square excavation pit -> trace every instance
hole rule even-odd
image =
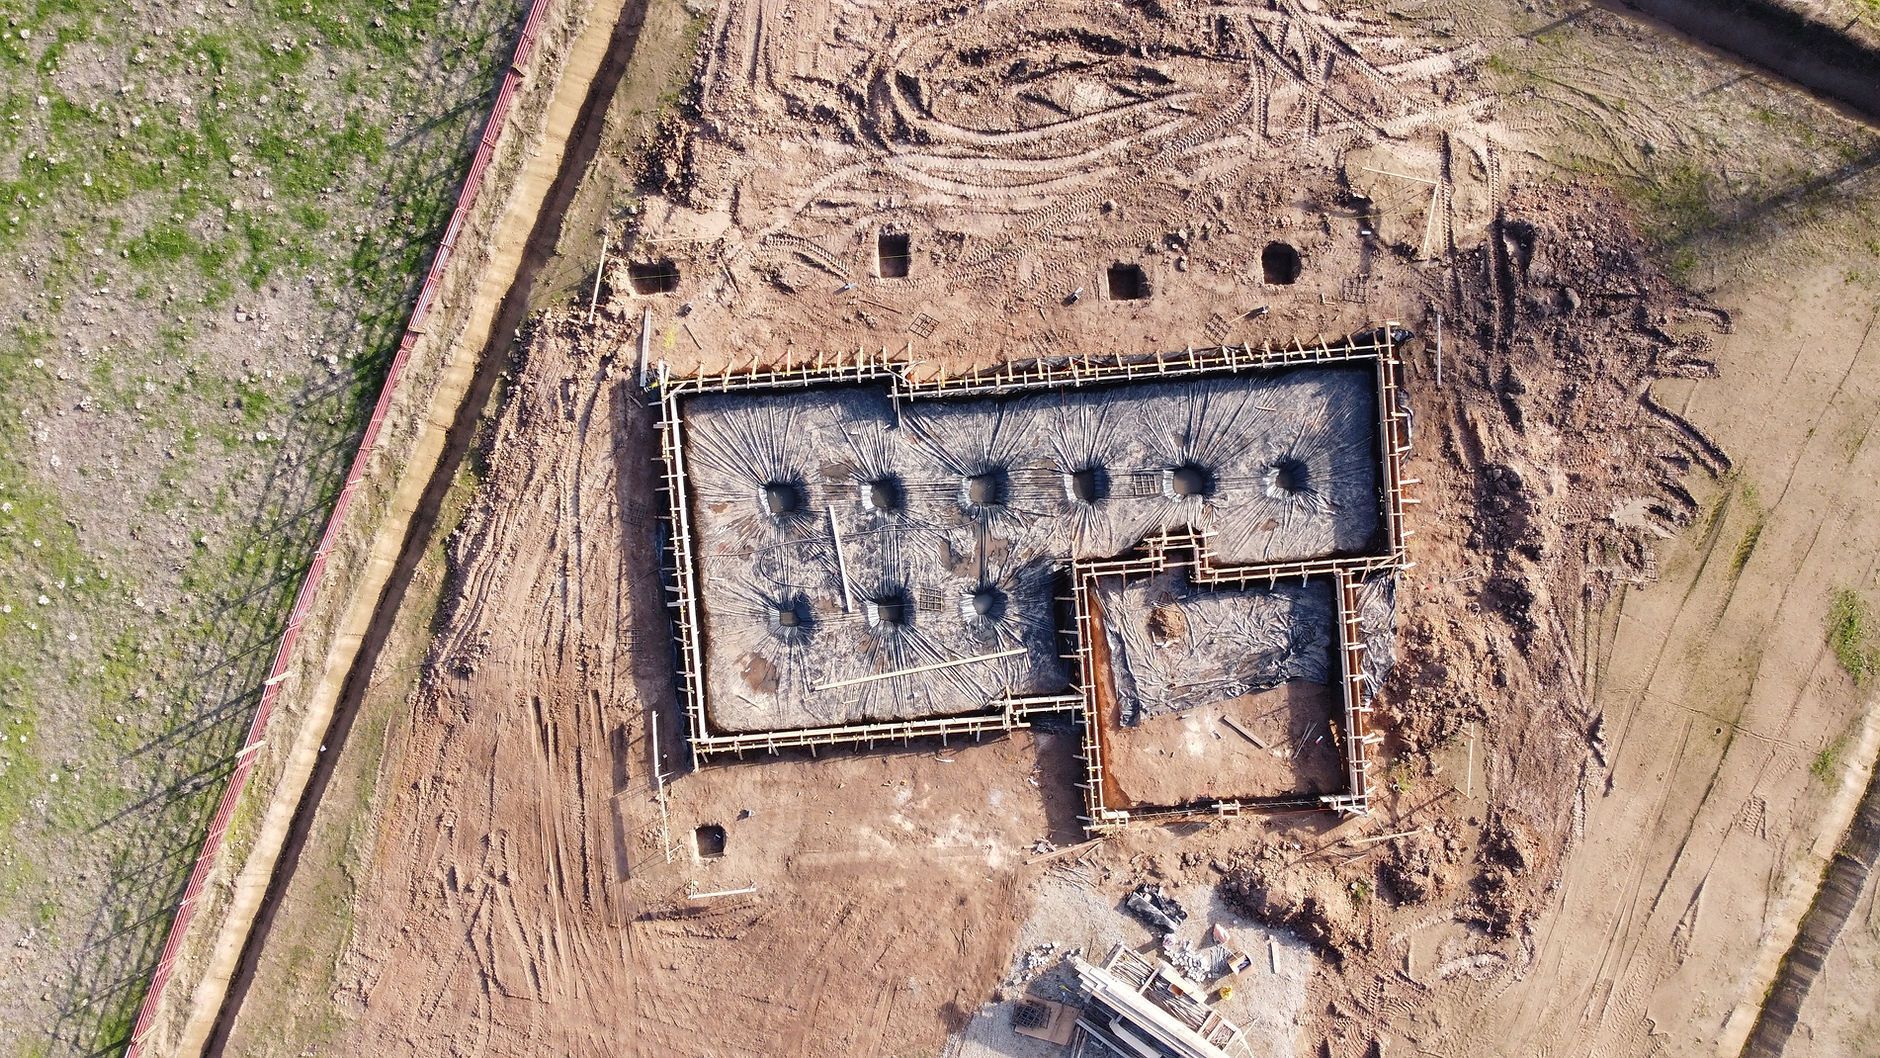
[[[724,855],[727,845],[727,833],[724,827],[718,824],[703,824],[696,827],[694,833],[695,852],[700,860],[720,858]]]
[[[628,267],[629,286],[634,295],[643,296],[671,293],[679,287],[680,274],[677,264],[669,258],[651,261],[629,262]]]
[[[1140,816],[1239,811],[1242,806],[1321,804],[1362,812],[1368,787],[1370,690],[1389,662],[1391,576],[1402,565],[1400,461],[1408,446],[1408,421],[1398,406],[1393,330],[1385,327],[1334,344],[1230,347],[1130,359],[1037,361],[924,382],[891,356],[665,381],[659,396],[680,682],[694,757],[1003,733],[1056,713],[1082,724],[1087,826],[1098,831]],[[1168,756],[1186,728],[1212,723],[1196,760]]]
[[[1106,733],[1106,774],[1113,783],[1106,800],[1119,806],[1183,804],[1204,799],[1338,792],[1343,773],[1327,724],[1334,719],[1331,694],[1335,608],[1332,585],[1324,578],[1246,589],[1212,590],[1195,586],[1180,569],[1133,578],[1112,575],[1095,582],[1095,593],[1108,662],[1098,674],[1097,700],[1113,703],[1094,714]]]
[[[1117,262],[1107,267],[1105,274],[1105,286],[1108,297],[1112,300],[1121,301],[1145,300],[1151,295],[1151,289],[1147,274],[1143,267],[1137,264]]]
[[[877,234],[876,254],[877,276],[884,279],[903,279],[909,277],[912,263],[911,238],[907,233],[884,231]]]

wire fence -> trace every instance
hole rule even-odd
[[[141,1058],[199,899],[220,852],[236,807],[250,776],[276,700],[287,677],[300,630],[312,610],[331,551],[335,548],[352,500],[365,477],[370,456],[404,376],[413,349],[434,306],[437,291],[485,178],[522,79],[521,71],[534,50],[542,22],[553,0],[531,0],[516,46],[485,124],[474,159],[461,187],[452,216],[437,249],[349,469],[294,602],[242,748],[195,861],[140,1008],[125,1058]]]

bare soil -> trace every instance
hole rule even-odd
[[[1039,981],[1023,958],[1046,941],[1100,956],[1112,939],[1140,945],[1116,905],[1143,880],[1210,895],[1196,915],[1273,938],[1246,991],[1272,997],[1264,1030],[1279,1053],[1726,1053],[1738,1050],[1862,788],[1876,745],[1870,702],[1826,645],[1826,610],[1835,587],[1875,590],[1876,373],[1869,370],[1874,251],[1851,235],[1875,216],[1874,137],[1814,103],[1604,12],[1449,5],[1394,9],[1119,7],[1089,12],[1014,3],[964,11],[729,2],[718,7],[686,105],[658,124],[640,198],[626,204],[592,323],[582,301],[540,318],[487,451],[490,471],[450,549],[453,589],[367,824],[360,885],[323,1008],[337,1047],[414,1053],[999,1054],[995,1005]],[[1381,694],[1389,762],[1368,819],[1282,814],[1126,833],[1079,849],[1071,737],[1042,731],[988,744],[765,759],[689,771],[678,735],[663,591],[654,562],[653,442],[633,355],[649,309],[651,354],[681,372],[888,346],[939,373],[1037,354],[1136,352],[1408,322],[1416,567],[1399,595],[1400,663]],[[1847,1039],[1854,971],[1803,1010],[1800,1038]],[[1145,758],[1244,741],[1189,715],[1136,749]],[[907,276],[875,259],[882,230],[910,236]],[[1263,259],[1274,242],[1300,253],[1297,282],[1279,283]],[[677,288],[648,294],[630,266],[671,261]],[[275,1021],[237,1011],[236,1040],[264,1039]],[[1113,264],[1142,268],[1141,287],[1109,283]],[[290,888],[284,919],[316,913]]]
[[[1335,688],[1297,679],[1265,691],[1195,706],[1182,712],[1148,717],[1133,727],[1121,727],[1110,718],[1105,730],[1106,769],[1122,798],[1115,807],[1134,805],[1173,806],[1213,800],[1338,793],[1345,781],[1341,750],[1328,725],[1341,709]],[[1265,744],[1264,748],[1230,726],[1222,717],[1230,718]]]

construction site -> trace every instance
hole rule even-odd
[[[283,705],[217,819],[135,1031],[132,1054],[561,1054],[1156,1058],[1611,1053],[1832,1055],[1858,1034],[1860,972],[1798,985],[1790,958],[1880,749],[1867,677],[1825,646],[1833,592],[1870,590],[1879,372],[1856,368],[1874,320],[1839,263],[1789,294],[1828,320],[1797,331],[1751,285],[1773,282],[1764,242],[1705,244],[1694,265],[1659,224],[1670,200],[1621,190],[1713,134],[1766,171],[1880,152],[1863,110],[1615,12],[1515,5],[844,4],[728,0],[717,5],[572,6],[536,16],[490,184],[510,196],[452,222],[451,245],[497,248],[441,275],[410,349],[468,357],[430,467],[401,471],[370,551],[321,550],[379,579],[292,627],[336,652],[276,666]],[[1842,160],[1823,193],[1877,201],[1867,166]],[[1822,142],[1776,137],[1756,107],[1807,117]],[[1624,96],[1588,131],[1587,91]],[[1865,869],[1848,886],[1872,919]]]
[[[1398,405],[1394,338],[1410,336],[1388,325],[1335,346],[1229,347],[1129,358],[1035,361],[913,383],[905,366],[885,357],[680,380],[659,369],[660,428],[687,747],[695,760],[788,748],[981,739],[1058,716],[1081,728],[1085,829],[1098,834],[1140,815],[1161,819],[1263,805],[1365,812],[1373,762],[1372,694],[1390,668],[1392,579],[1403,564],[1401,458],[1410,451],[1408,418]],[[1121,776],[1159,770],[1134,739],[1198,708],[1212,708],[1245,743],[1299,765],[1295,773],[1203,757],[1167,767],[1199,780],[1193,793],[1165,803],[1130,795]],[[1292,682],[1341,688],[1320,716],[1290,700]],[[1307,774],[1318,756],[1342,762],[1342,783]],[[1230,797],[1209,794],[1242,778],[1250,784]],[[1221,712],[1230,703],[1250,711],[1242,722]],[[1137,790],[1180,788],[1143,777]]]

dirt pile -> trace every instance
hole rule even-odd
[[[1462,615],[1414,608],[1398,638],[1399,659],[1380,700],[1396,755],[1417,756],[1459,737],[1470,721],[1486,720],[1498,684],[1505,687],[1506,679],[1499,666],[1488,664],[1491,648],[1485,636]]]
[[[1429,832],[1420,831],[1392,841],[1377,868],[1380,891],[1399,904],[1412,905],[1447,896],[1454,885],[1455,867],[1463,857],[1465,847],[1459,821],[1440,817]]]
[[[1222,875],[1221,888],[1231,901],[1260,923],[1291,929],[1336,964],[1342,964],[1348,956],[1367,952],[1372,946],[1373,933],[1367,908],[1374,892],[1367,879],[1357,878],[1324,863],[1294,858],[1281,843],[1263,842],[1232,855],[1215,867]]]
[[[1420,604],[1407,606],[1400,661],[1379,702],[1402,749],[1417,754],[1460,737],[1469,722],[1535,721],[1559,708],[1568,727],[1588,734],[1597,720],[1579,698],[1569,629],[1621,585],[1655,579],[1654,546],[1698,515],[1684,478],[1692,472],[1722,473],[1730,464],[1722,450],[1651,394],[1656,380],[1713,376],[1707,332],[1728,328],[1728,316],[1675,289],[1655,266],[1621,204],[1588,191],[1515,188],[1482,246],[1459,255],[1450,289],[1431,293],[1449,334],[1442,385],[1416,391],[1419,428],[1435,433],[1441,459],[1417,461],[1435,503],[1456,512],[1452,529],[1422,542]],[[1574,790],[1578,765],[1573,752],[1544,766],[1553,778],[1534,790]]]
[[[1402,943],[1435,913],[1471,929],[1467,943],[1449,942],[1441,974],[1518,970],[1529,956],[1525,935],[1574,838],[1574,808],[1592,776],[1601,723],[1581,684],[1581,625],[1617,588],[1656,577],[1655,545],[1699,515],[1684,478],[1727,470],[1730,460],[1715,444],[1652,396],[1656,380],[1709,377],[1708,334],[1728,326],[1727,316],[1676,290],[1655,268],[1622,208],[1590,193],[1516,188],[1498,213],[1485,245],[1460,255],[1449,289],[1431,292],[1448,332],[1442,385],[1434,385],[1432,347],[1413,359],[1424,384],[1412,387],[1420,438],[1412,474],[1424,480],[1425,499],[1450,515],[1419,534],[1398,661],[1378,700],[1401,767],[1380,799],[1378,831],[1420,826],[1376,850],[1328,845],[1292,852],[1264,843],[1225,858],[1223,890],[1262,920],[1295,929],[1338,963],[1345,991],[1369,989],[1386,998],[1401,990]],[[1478,818],[1462,798],[1415,794],[1417,779],[1436,772],[1434,754],[1465,741],[1472,788],[1494,791],[1496,811]],[[1420,993],[1376,1001],[1375,1019],[1401,999],[1411,1010],[1428,1000]]]
[[[1525,929],[1533,913],[1523,891],[1523,873],[1529,869],[1534,853],[1533,842],[1518,825],[1498,816],[1484,828],[1482,844],[1478,856],[1481,868],[1472,883],[1474,898],[1464,906],[1466,919],[1480,925],[1494,938],[1508,938]]]
[[[1619,587],[1655,578],[1654,546],[1699,514],[1683,478],[1730,466],[1720,449],[1652,396],[1656,380],[1710,376],[1709,333],[1727,326],[1726,316],[1675,290],[1654,268],[1621,208],[1590,193],[1514,190],[1482,247],[1460,255],[1451,289],[1430,294],[1445,316],[1444,379],[1434,386],[1432,347],[1411,353],[1419,439],[1413,475],[1424,480],[1425,499],[1451,515],[1420,533],[1396,667],[1378,699],[1397,761],[1373,804],[1381,817],[1348,838],[1295,841],[1260,840],[1222,850],[1216,861],[1223,895],[1264,923],[1291,928],[1338,967],[1332,993],[1370,997],[1330,1034],[1357,1033],[1428,1001],[1428,993],[1402,994],[1406,939],[1435,920],[1465,931],[1442,942],[1438,976],[1493,975],[1531,958],[1527,934],[1574,838],[1575,806],[1594,771],[1602,721],[1580,683],[1582,622]],[[1418,791],[1445,749],[1473,743],[1449,760],[1472,773],[1439,781],[1494,793],[1495,810],[1479,815],[1454,790],[1432,797]]]

